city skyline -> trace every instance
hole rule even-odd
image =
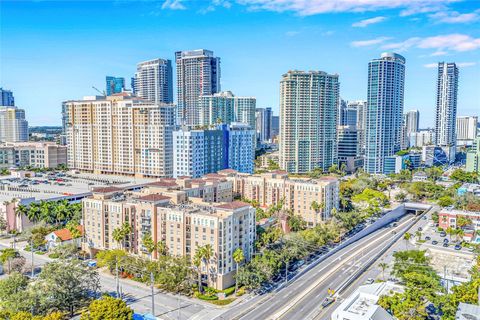
[[[138,62],[160,57],[174,61],[174,53],[180,50],[209,49],[222,61],[221,88],[231,90],[240,96],[255,96],[259,108],[271,107],[275,115],[279,113],[279,83],[282,75],[289,70],[320,70],[333,74],[339,74],[340,96],[346,100],[367,100],[367,63],[385,51],[399,52],[407,59],[405,86],[405,110],[418,109],[421,114],[429,114],[435,111],[436,66],[439,61],[455,62],[461,71],[458,98],[458,115],[480,115],[480,95],[478,91],[480,35],[478,5],[472,1],[424,1],[420,13],[412,14],[416,1],[399,1],[386,5],[377,0],[361,5],[353,1],[339,1],[337,7],[332,7],[331,1],[298,2],[299,6],[293,7],[294,1],[285,1],[283,6],[276,1],[232,1],[177,1],[135,3],[136,10],[130,10],[129,1],[97,2],[95,6],[73,2],[22,2],[21,8],[12,2],[2,2],[2,45],[0,87],[14,91],[17,106],[26,110],[28,121],[33,125],[59,125],[61,121],[61,101],[97,93],[90,87],[104,88],[105,76],[112,74],[129,79],[133,76]],[[101,18],[107,10],[116,15],[119,22],[110,22],[107,29]],[[112,43],[135,36],[135,41],[128,41],[112,54],[108,54]],[[435,119],[421,116],[420,128],[433,127]],[[78,13],[90,18],[82,22],[71,17]],[[151,41],[161,36],[163,41]],[[73,53],[77,62],[71,63]],[[90,50],[79,50],[88,45]],[[408,28],[401,27],[407,22]]]

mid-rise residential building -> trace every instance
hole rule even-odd
[[[99,174],[113,174],[134,175],[142,177],[171,177],[173,173],[173,141],[172,134],[175,128],[175,109],[173,105],[162,104],[156,105],[147,100],[129,96],[126,93],[104,97],[85,97],[84,100],[68,101],[63,102],[63,114],[68,150],[68,167],[77,170]]]
[[[199,98],[199,104],[198,108],[200,113],[199,125],[204,126],[219,124],[219,123],[230,124],[234,122],[238,122],[245,123],[251,126],[251,128],[255,128],[255,120],[256,98],[252,97],[243,97],[235,96],[230,90],[209,95],[204,95]]]
[[[338,75],[331,75],[321,71],[290,71],[283,75],[280,84],[280,145],[279,149],[280,159],[280,167],[291,173],[306,173],[318,168],[325,170],[337,162],[337,114],[339,99],[339,86]]]
[[[480,137],[478,137],[474,139],[474,140],[472,148],[467,152],[466,159],[466,171],[471,172],[476,172],[480,174]]]
[[[16,143],[8,143],[0,145],[0,168],[19,167],[52,168],[67,164],[67,146],[62,146],[52,142],[18,142]]]
[[[444,208],[438,214],[439,218],[438,223],[439,223],[439,227],[445,230],[449,228],[459,228],[461,227],[464,232],[463,239],[461,240],[470,241],[477,239],[480,240],[480,236],[477,235],[477,231],[480,230],[480,212],[461,210],[452,209]],[[458,218],[465,218],[470,220],[473,222],[469,225],[465,226],[458,226]],[[474,242],[477,243],[477,241]]]
[[[359,168],[363,167],[363,158],[360,153],[360,145],[359,140],[360,134],[358,130],[355,125],[351,126],[347,125],[348,126],[338,126],[338,155],[339,167],[346,170],[348,172],[355,172]]]
[[[289,210],[300,216],[307,222],[308,226],[313,226],[326,220],[331,217],[332,211],[334,209],[338,210],[339,202],[339,180],[333,177],[323,177],[319,179],[290,179],[285,171],[280,171],[269,173],[250,175],[243,174],[230,170],[223,170],[218,174],[226,176],[228,180],[232,181],[234,194],[243,198],[258,202],[260,206],[264,208],[282,203],[284,209]],[[319,209],[311,204],[315,202],[320,205]]]
[[[246,262],[252,258],[256,231],[255,224],[255,209],[246,203],[236,201],[213,205],[204,203],[175,205],[171,203],[169,197],[155,193],[147,194],[124,193],[121,189],[110,187],[93,190],[93,195],[83,200],[83,220],[85,232],[85,238],[84,249],[93,252],[100,250],[117,248],[121,245],[115,242],[112,236],[114,230],[126,222],[132,226],[132,233],[126,237],[123,248],[133,254],[147,257],[148,253],[143,245],[142,240],[146,234],[150,235],[155,243],[162,241],[166,246],[167,250],[170,255],[193,258],[198,248],[208,244],[212,246],[214,253],[210,261],[202,265],[203,280],[210,286],[220,289],[224,289],[233,285],[236,265],[233,259],[233,253],[238,247],[243,250]],[[157,253],[153,253],[153,259],[158,258]]]
[[[181,124],[190,125],[200,125],[200,114],[199,97],[211,95],[220,91],[220,58],[214,56],[213,51],[201,49],[197,50],[175,52],[177,70],[177,102],[179,110],[178,118]]]
[[[25,111],[16,107],[10,107],[0,106],[0,143],[11,142],[19,142],[28,141],[28,123],[25,117]]]
[[[228,156],[226,148],[227,138],[223,131],[218,129],[191,129],[184,127],[173,133],[173,160],[174,166],[173,177],[188,176],[194,178],[200,177],[208,173],[216,172],[227,167],[228,163],[227,156]]]
[[[113,94],[122,93],[125,89],[125,78],[122,77],[106,76],[106,95],[109,96]]]
[[[173,74],[170,60],[162,59],[159,58],[138,63],[134,81],[134,86],[133,90],[135,95],[148,100],[155,104],[159,104],[163,103],[168,104],[173,103]]]
[[[0,87],[0,106],[15,106],[14,96],[13,95],[12,91],[4,89]]]
[[[410,137],[409,146],[412,147],[422,148],[424,146],[431,145],[433,144],[434,136],[434,131],[431,129],[427,129],[423,130],[418,130],[420,131],[410,133]]]
[[[271,142],[272,134],[272,118],[273,114],[271,108],[257,108],[255,113],[256,123],[257,140],[260,144],[265,143]]]
[[[413,170],[419,168],[421,164],[421,160],[422,154],[419,152],[412,152],[402,155],[397,155],[391,156],[386,158],[385,165],[384,174],[399,174],[402,170],[409,169]]]
[[[365,163],[364,167],[366,172],[373,174],[380,174],[384,173],[385,160],[400,150],[403,113],[405,70],[405,58],[399,54],[393,53],[382,53],[381,57],[373,60],[369,62],[368,71],[368,80],[366,126],[365,136],[366,142]]]
[[[457,104],[458,83],[459,71],[455,63],[450,63],[440,62],[438,65],[437,89],[436,108],[435,139],[434,144],[442,148],[446,154],[450,162],[455,161],[456,145],[456,126]]]
[[[478,134],[478,116],[458,116],[456,119],[456,146],[461,145],[465,146],[467,145],[471,145]]]
[[[230,168],[247,173],[253,173],[254,167],[255,132],[249,125],[241,123],[233,123],[229,125],[222,124],[211,128],[203,129],[195,129],[184,127],[174,132],[173,136],[174,158],[174,177],[187,176],[196,178],[206,174],[216,172],[223,169]]]

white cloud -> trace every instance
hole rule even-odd
[[[449,54],[445,51],[444,51],[439,50],[434,52],[429,56],[441,56]]]
[[[289,31],[284,34],[288,37],[293,37],[299,34],[301,32],[297,31]]]
[[[476,64],[476,62],[462,62],[455,64],[459,67],[466,67],[475,66]]]
[[[312,15],[324,13],[339,12],[359,12],[372,11],[384,9],[403,9],[402,14],[409,15],[421,12],[433,12],[445,9],[447,4],[459,0],[237,0],[237,3],[244,5],[253,10],[264,10],[280,12],[289,11],[297,13],[301,15]]]
[[[182,2],[184,1],[182,0],[165,0],[161,7],[162,9],[179,10],[185,10],[186,8]]]
[[[360,21],[352,24],[352,27],[365,27],[369,25],[379,23],[386,20],[386,17],[380,16],[376,17],[363,20]]]
[[[408,39],[402,42],[386,44],[382,46],[382,49],[391,50],[395,50],[399,52],[405,51],[412,47],[424,49],[433,49],[437,50],[431,55],[435,56],[444,55],[449,51],[464,52],[480,49],[480,38],[474,38],[468,35],[462,34],[449,34],[447,35],[442,35],[424,38],[414,37]]]
[[[457,67],[466,67],[475,66],[476,64],[476,62],[459,62],[461,63],[456,63]],[[428,64],[424,64],[424,67],[427,68],[437,68],[438,64],[439,63],[430,63]]]
[[[383,43],[384,41],[391,39],[388,37],[378,37],[378,38],[367,40],[363,40],[355,41],[351,42],[351,46],[354,47],[361,47],[370,46]]]
[[[460,13],[456,11],[441,11],[428,16],[435,22],[444,23],[452,23],[450,24],[459,23],[467,23],[474,22],[480,20],[480,9],[470,13]]]

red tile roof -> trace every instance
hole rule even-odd
[[[170,197],[158,194],[150,194],[148,195],[142,196],[136,199],[143,201],[154,202],[168,200],[172,199]]]
[[[248,206],[251,206],[248,203],[240,201],[233,201],[233,202],[221,204],[216,206],[216,208],[225,209],[229,209],[233,210],[241,208]]]
[[[229,173],[237,173],[237,171],[233,169],[224,169],[217,172],[221,174],[222,173],[228,174]]]
[[[54,231],[54,233],[61,241],[65,241],[72,240],[73,236],[72,238],[71,232],[67,229],[65,228],[63,229],[62,229]],[[83,227],[81,226],[77,226],[77,228],[80,232],[81,235],[83,235]]]
[[[115,187],[109,186],[111,187],[101,187],[92,189],[92,192],[95,193],[109,193],[123,191],[123,189]]]
[[[147,186],[165,187],[178,187],[178,183],[177,185],[174,181],[169,181],[161,180],[159,181],[152,182],[147,184]]]

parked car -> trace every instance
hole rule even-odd
[[[446,235],[446,232],[442,231],[441,233],[440,231],[440,237],[446,237],[447,233]]]
[[[325,298],[322,302],[321,304],[323,308],[324,308],[331,304],[335,301],[335,298],[328,296],[330,297]]]
[[[437,245],[438,243],[438,241],[434,240],[432,242],[433,245]]]
[[[370,278],[368,278],[365,282],[365,284],[372,284],[374,281],[374,279]]]
[[[449,240],[445,238],[443,241],[444,243],[448,243],[449,241]]]
[[[425,239],[427,241],[431,240],[431,237],[430,236],[426,236]]]
[[[463,247],[459,244],[456,244],[454,248],[456,250],[461,250],[462,248]]]
[[[418,227],[418,231],[422,231],[423,230],[422,227]]]
[[[443,247],[449,247],[449,246],[448,242],[444,242],[443,245]]]

